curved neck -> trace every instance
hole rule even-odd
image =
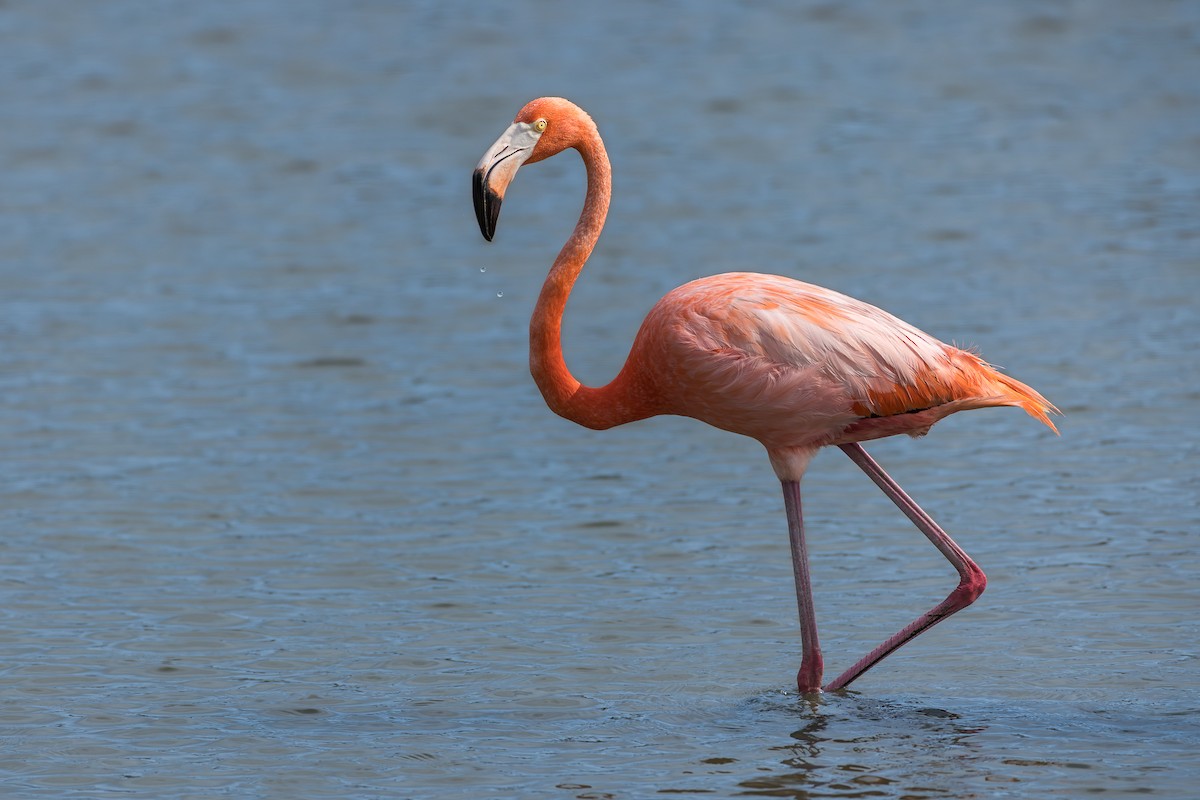
[[[584,206],[574,231],[559,253],[541,290],[530,324],[530,371],[548,406],[557,414],[589,428],[603,429],[648,416],[633,409],[624,397],[622,375],[602,389],[583,386],[570,372],[565,363],[561,342],[562,317],[572,288],[593,249],[605,222],[611,195],[611,171],[609,159],[598,133],[593,129],[575,146],[586,164],[587,188]]]

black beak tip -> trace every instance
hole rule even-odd
[[[481,233],[487,242],[491,242],[494,236],[502,199],[485,185],[484,174],[482,170],[477,170],[473,173],[472,184],[472,191],[474,207]]]

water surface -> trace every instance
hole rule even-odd
[[[281,2],[43,3],[0,3],[5,100],[0,106],[0,424],[4,432],[0,607],[0,783],[9,797],[646,797],[654,794],[928,798],[1188,796],[1197,782],[1197,408],[1200,173],[1200,15],[1190,2],[1055,4],[630,4]],[[880,441],[871,451],[989,572],[989,590],[976,605],[886,661],[843,694],[802,701],[791,686],[800,650],[779,489],[757,444],[681,419],[656,419],[597,434],[548,413],[526,373],[526,322],[545,270],[573,224],[584,184],[578,161],[565,157],[523,170],[509,193],[495,244],[482,243],[468,196],[470,168],[528,98],[568,94],[597,117],[614,163],[616,192],[608,227],[569,307],[564,332],[571,369],[594,385],[614,375],[647,308],[673,285],[725,269],[760,269],[810,280],[881,305],[943,339],[973,346],[1063,408],[1061,439],[1012,409],[958,414],[921,441]],[[805,484],[820,625],[832,674],[949,591],[954,573],[854,467],[835,451],[818,457]]]

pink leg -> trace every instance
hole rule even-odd
[[[841,449],[868,475],[950,562],[960,575],[959,585],[946,599],[885,641],[826,686],[830,691],[844,688],[888,655],[932,626],[972,603],[985,590],[986,578],[982,570],[900,487],[865,451],[859,443],[840,445]]]
[[[798,690],[802,693],[820,692],[823,670],[823,661],[819,645],[801,508],[800,485],[798,481],[784,481],[782,484],[787,517],[801,628],[802,661],[797,677]]]

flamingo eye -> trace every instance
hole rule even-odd
[[[546,128],[548,124],[547,120],[544,118],[538,118],[532,125],[533,129],[539,133],[543,132]]]

